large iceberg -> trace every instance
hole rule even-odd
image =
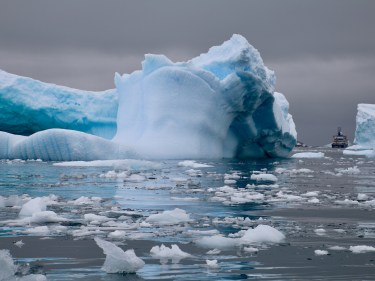
[[[356,125],[355,138],[354,143],[363,147],[368,148],[375,148],[375,104],[358,104],[358,110],[356,118]]]
[[[344,154],[351,155],[358,155],[375,156],[375,104],[358,104],[357,110],[356,123],[356,127],[354,145],[347,148],[344,152]]]
[[[115,89],[99,92],[84,91],[42,82],[26,77],[19,76],[0,70],[0,131],[5,131],[13,134],[24,135],[29,135],[47,129],[58,128],[74,130],[80,131],[110,139],[116,134],[116,117],[118,104],[117,93]]]
[[[293,148],[296,142],[297,135],[292,117],[288,112],[290,106],[283,94],[275,92],[275,75],[264,64],[258,51],[248,43],[246,39],[240,35],[233,35],[231,39],[218,46],[213,47],[206,53],[186,62],[173,62],[163,55],[146,55],[141,70],[129,74],[115,75],[116,93],[110,90],[102,93],[84,92],[63,87],[53,86],[29,79],[7,78],[0,80],[0,94],[6,105],[6,115],[14,109],[13,117],[21,119],[25,131],[32,131],[46,123],[51,127],[70,128],[84,133],[67,130],[47,130],[28,137],[22,137],[4,133],[0,137],[0,158],[10,158],[54,160],[79,160],[112,159],[127,157],[144,158],[187,158],[191,159],[233,157],[247,158],[252,157],[286,157]],[[13,96],[11,91],[5,91],[7,83],[16,90],[15,95],[29,97],[21,111],[35,116],[37,126],[32,125],[32,129],[17,115],[20,107],[11,103],[19,99]],[[53,104],[57,109],[51,112],[49,119],[38,119],[38,111],[33,110],[34,104],[32,97],[37,98],[37,92],[31,92],[39,87],[43,88],[42,105]],[[117,131],[112,140],[106,140],[101,137],[110,138],[117,126]],[[4,121],[3,128],[11,127],[11,123]],[[63,120],[59,126],[54,124],[55,120]],[[117,119],[114,125],[112,119],[117,112]],[[49,100],[50,95],[54,96],[51,102],[44,102]],[[9,74],[1,72],[0,76]],[[13,79],[18,82],[7,82]],[[73,126],[72,122],[80,125]],[[45,109],[39,111],[41,115]],[[65,119],[60,118],[63,113]]]

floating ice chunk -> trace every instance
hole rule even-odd
[[[319,191],[309,191],[311,192],[307,192],[303,194],[301,194],[301,196],[306,197],[317,197],[319,195]]]
[[[180,260],[183,259],[191,257],[191,255],[181,250],[178,246],[179,245],[173,244],[172,243],[171,248],[169,248],[163,244],[160,246],[154,246],[150,251],[151,256],[154,258],[160,259],[160,262],[164,264],[165,262],[166,264],[170,258],[172,263],[179,263]]]
[[[131,174],[131,175],[123,179],[126,181],[131,182],[136,182],[134,183],[145,181],[146,179],[146,177],[142,175],[136,174]]]
[[[10,254],[9,250],[0,250],[0,281],[6,281],[11,280],[14,276],[16,272],[18,267],[14,264],[12,257]]]
[[[336,168],[335,171],[342,174],[347,174],[352,175],[359,174],[360,172],[360,171],[357,166],[353,166],[355,167],[349,167],[345,169],[346,168]]]
[[[102,269],[108,273],[134,273],[143,267],[145,264],[141,259],[137,257],[133,249],[128,250],[125,252],[119,247],[112,243],[101,239],[96,237],[94,240],[97,244],[103,251],[106,256],[106,258]]]
[[[212,236],[202,237],[196,241],[196,244],[201,247],[206,248],[213,249],[226,250],[234,247],[239,245],[239,243],[238,239],[232,238],[228,238],[221,235],[214,235]]]
[[[101,200],[98,197],[97,199],[93,197],[90,198],[85,196],[82,196],[78,198],[77,199],[72,201],[68,201],[68,203],[76,205],[89,205],[97,203],[97,202]]]
[[[321,236],[326,235],[326,230],[322,228],[317,228],[319,229],[315,229],[314,231],[317,235]]]
[[[210,250],[205,254],[212,255],[216,255],[221,253],[221,250],[215,248],[215,249]]]
[[[320,152],[300,152],[302,153],[297,153],[293,155],[292,154],[292,158],[322,158],[324,157],[324,153]]]
[[[351,200],[346,198],[347,199],[341,200],[336,200],[335,203],[341,205],[358,205],[359,203],[359,202],[355,200]]]
[[[271,174],[252,174],[251,176],[251,180],[261,181],[268,182],[277,182],[277,177]]]
[[[317,198],[316,197],[309,199],[307,202],[309,203],[316,204],[320,202],[321,201]]]
[[[31,216],[35,213],[45,211],[47,206],[46,202],[43,198],[39,197],[35,197],[37,198],[32,199],[23,205],[21,210],[19,214],[20,217],[27,217]]]
[[[283,174],[292,174],[290,175],[295,174],[308,173],[312,173],[314,172],[310,169],[304,168],[298,169],[294,169],[288,170],[284,168],[276,168],[275,171],[276,173]]]
[[[18,271],[18,266],[14,263],[13,259],[9,252],[9,250],[0,250],[0,281],[47,281],[47,278],[43,275],[39,274],[35,274],[27,275],[21,277],[17,276],[18,274],[17,269]]]
[[[56,214],[55,212],[51,211],[42,211],[40,212],[36,212],[32,214],[31,218],[29,218],[29,221],[33,223],[42,224],[40,223],[44,223],[63,222],[68,220],[66,219],[61,217]]]
[[[358,254],[370,252],[375,252],[375,247],[371,246],[363,245],[360,245],[356,246],[350,246],[349,249],[352,253]]]
[[[126,232],[124,231],[118,230],[116,230],[108,234],[108,238],[115,239],[124,239],[126,236]]]
[[[245,233],[240,239],[241,243],[245,244],[258,243],[278,243],[282,242],[285,238],[284,234],[278,230],[270,226],[266,225],[259,225],[253,229],[248,229]]]
[[[86,214],[84,214],[84,219],[89,222],[103,222],[111,220],[111,219],[105,216],[98,215],[90,213]]]
[[[207,267],[210,268],[218,268],[220,267],[217,260],[206,260]]]
[[[195,162],[197,161],[189,160],[185,160],[180,162],[179,161],[178,166],[189,167],[196,169],[201,168],[205,168],[212,167],[214,166],[206,164]]]
[[[22,240],[18,240],[20,241],[14,242],[14,245],[18,247],[18,248],[22,248],[25,244]],[[0,267],[1,269],[1,265]]]
[[[23,231],[25,234],[29,234],[39,236],[43,236],[51,234],[49,228],[46,226],[36,226],[38,227],[30,228],[29,228]]]
[[[324,255],[328,255],[328,251],[324,250],[318,250],[320,249],[314,251],[315,255],[320,256]]]
[[[351,146],[344,150],[343,153],[345,155],[353,155],[360,156],[373,157],[374,155],[374,150],[372,149],[364,149],[356,150],[358,149],[353,149],[353,146]]]
[[[232,179],[225,179],[224,182],[224,184],[228,185],[232,184],[236,184],[237,181]]]
[[[364,201],[369,199],[367,198],[369,198],[367,194],[361,193],[360,192],[357,196],[357,200],[360,201]]]
[[[190,221],[190,216],[184,210],[177,208],[173,209],[175,210],[167,211],[163,211],[162,213],[150,215],[145,221],[153,224],[164,225],[170,225],[188,222]]]
[[[332,246],[327,249],[331,250],[338,251],[346,250],[347,248],[340,246]]]
[[[244,252],[249,253],[258,253],[259,251],[259,249],[254,247],[245,247],[243,248]]]

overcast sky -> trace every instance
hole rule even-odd
[[[357,103],[375,103],[375,1],[315,0],[261,0],[257,1],[221,0],[194,1],[162,0],[138,1],[66,0],[62,1],[44,0],[23,1],[19,0],[0,1],[0,68],[9,72],[30,77],[44,81],[87,90],[102,90],[114,87],[113,78],[115,72],[126,73],[139,69],[145,53],[162,53],[175,61],[187,60],[230,38],[233,33],[242,34],[260,52],[265,64],[276,72],[277,79],[276,90],[285,94],[290,103],[290,112],[293,114],[300,140],[311,145],[321,145],[329,143],[338,126],[342,126],[344,131],[352,141],[354,134]]]

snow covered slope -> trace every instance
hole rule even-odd
[[[96,135],[94,136],[67,130],[47,130],[28,137],[20,137],[4,133],[0,135],[0,158],[12,158],[54,160],[77,160],[116,159],[126,157],[177,159],[182,158],[187,159],[233,157],[247,158],[252,157],[286,157],[296,144],[297,135],[292,117],[288,112],[289,104],[282,94],[274,92],[276,76],[263,63],[258,51],[248,43],[246,39],[240,35],[233,35],[231,39],[218,46],[213,47],[206,53],[186,62],[174,63],[162,55],[146,55],[141,70],[128,74],[115,76],[116,91],[111,90],[100,93],[86,92],[44,83],[30,79],[0,72],[0,129],[10,132],[29,133],[49,128],[68,128]],[[97,136],[110,139],[114,134],[117,126],[117,132],[111,142]],[[116,124],[113,116],[117,113]]]
[[[117,121],[118,129],[114,140],[130,147],[150,158],[198,158],[287,156],[296,143],[296,133],[294,123],[288,112],[288,103],[281,93],[274,94],[275,76],[263,63],[258,51],[254,48],[241,35],[234,35],[231,39],[218,46],[212,47],[209,51],[187,62],[174,63],[162,55],[146,55],[142,65],[142,70],[121,76],[116,74],[115,81],[119,95],[119,107]]]
[[[30,78],[14,75],[1,70],[0,71],[0,130],[15,134],[28,135],[43,130],[54,128],[60,128],[80,131],[100,136],[109,139],[113,137],[116,132],[116,118],[118,102],[116,90],[109,90],[102,92],[97,92],[83,91],[66,87],[45,83]]]

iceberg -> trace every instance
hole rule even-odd
[[[81,131],[87,133],[110,139],[116,134],[116,118],[118,103],[117,93],[115,89],[108,90],[101,92],[84,91],[42,82],[26,77],[19,76],[0,70],[0,131],[4,131],[10,133],[20,135],[29,135],[47,129],[57,128]]]
[[[375,156],[375,104],[358,104],[357,108],[356,125],[355,137],[354,141],[354,145],[349,147],[345,151],[344,149],[344,154],[349,155],[356,155]]]
[[[375,148],[375,104],[358,104],[358,110],[356,120],[356,125],[355,138],[354,143],[363,147],[368,148]]]
[[[144,261],[138,257],[136,255],[133,249],[128,250],[124,251],[119,247],[112,243],[101,239],[97,237],[93,240],[95,240],[96,244],[101,248],[106,256],[104,264],[102,268],[105,272],[110,273],[118,273],[123,274],[130,273],[134,273],[140,269],[145,265]]]
[[[287,157],[296,143],[297,135],[292,117],[289,113],[289,104],[284,95],[275,91],[276,74],[265,66],[258,51],[240,35],[233,35],[231,39],[218,46],[212,47],[208,52],[186,62],[173,62],[163,55],[146,55],[141,69],[130,74],[115,74],[116,90],[110,90],[100,93],[86,92],[48,84],[0,72],[0,99],[5,101],[0,107],[6,108],[1,115],[4,121],[1,129],[9,133],[0,133],[0,158],[40,159],[54,161],[82,161],[130,158],[161,159],[193,159],[233,157],[243,158],[266,157]],[[12,134],[29,133],[49,128],[53,128],[24,137]],[[10,129],[13,122],[22,129]],[[39,108],[35,104],[36,97],[41,100]],[[25,123],[30,114],[31,125]]]

